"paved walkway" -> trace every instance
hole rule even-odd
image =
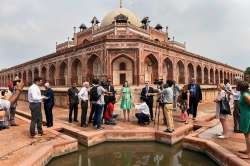
[[[77,140],[74,139],[60,133],[50,130],[44,129],[44,136],[31,139],[29,136],[29,122],[25,119],[21,117],[17,116],[16,121],[19,126],[12,127],[0,131],[0,165],[2,166],[31,165],[43,163],[47,163],[51,158],[56,156],[74,151],[78,148],[77,144]]]
[[[218,122],[219,123],[215,126],[201,133],[198,137],[203,139],[210,140],[228,150],[234,154],[237,155],[239,150],[244,150],[246,149],[245,138],[244,140],[244,135],[240,133],[234,133],[233,130],[233,117],[231,116],[229,120],[230,132],[230,137],[226,139],[218,139],[216,135],[222,133],[222,127],[220,123]],[[244,160],[246,161],[250,164],[250,160]]]

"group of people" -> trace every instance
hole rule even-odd
[[[217,136],[222,139],[229,138],[230,136],[229,115],[233,115],[234,128],[234,132],[237,133],[243,133],[245,137],[246,143],[246,150],[240,151],[239,152],[239,156],[242,158],[246,159],[250,159],[250,96],[249,83],[244,81],[238,80],[236,84],[236,88],[233,89],[230,84],[228,80],[224,80],[225,84],[219,84],[218,87],[218,94],[215,100],[216,104],[216,116],[220,121],[223,129],[222,133],[218,133]]]
[[[180,90],[179,86],[173,81],[168,80],[165,84],[163,82],[155,88],[151,87],[149,82],[145,82],[145,87],[142,89],[140,98],[142,102],[135,104],[133,101],[132,92],[127,81],[125,81],[120,93],[117,101],[116,100],[116,92],[113,85],[111,83],[111,79],[109,79],[105,82],[100,82],[98,79],[94,79],[91,88],[88,82],[84,82],[82,87],[79,91],[74,82],[71,88],[69,88],[67,93],[68,95],[69,114],[68,121],[69,123],[78,122],[78,106],[80,102],[81,112],[81,127],[87,127],[91,122],[97,130],[103,129],[102,124],[111,125],[115,125],[118,114],[114,114],[114,104],[120,99],[120,108],[123,112],[124,121],[130,121],[130,112],[134,107],[136,111],[135,116],[138,120],[138,125],[148,125],[150,122],[155,120],[156,111],[153,111],[154,105],[154,96],[157,96],[157,107],[160,111],[157,113],[163,112],[164,123],[165,123],[167,127],[166,132],[174,132],[173,110],[176,110],[177,105],[179,105],[182,111],[181,117],[187,124],[188,114],[193,114],[193,118],[195,119],[197,114],[197,107],[200,100],[202,100],[202,93],[199,85],[195,83],[195,80],[188,85],[184,86],[182,90]],[[31,114],[30,134],[33,138],[36,134],[36,127],[39,135],[43,135],[42,124],[42,115],[41,108],[43,102],[46,118],[46,127],[53,127],[53,115],[52,111],[54,104],[54,93],[47,81],[44,85],[45,89],[43,95],[40,89],[43,83],[40,77],[34,79],[33,83],[28,90],[28,101]],[[15,125],[13,117],[6,113],[5,123],[6,129],[10,123],[7,122],[12,122],[13,127]],[[16,85],[11,88],[14,95],[16,90],[16,89]],[[10,112],[12,107],[16,108],[16,103],[10,105]],[[90,113],[87,121],[88,110],[90,107]]]
[[[136,111],[135,116],[138,120],[138,125],[147,125],[156,120],[157,113],[163,112],[163,120],[167,127],[165,131],[172,133],[174,130],[173,112],[179,107],[181,111],[180,117],[184,123],[188,123],[190,113],[194,121],[196,120],[198,103],[202,101],[202,94],[200,86],[192,79],[189,85],[184,85],[182,89],[173,81],[169,80],[164,83],[157,83],[157,88],[151,87],[149,82],[146,82],[144,87],[141,92],[140,97],[141,102],[136,104],[133,101],[132,92],[127,81],[124,84],[119,95],[117,94],[109,78],[106,82],[101,82],[97,79],[94,79],[91,88],[88,82],[84,82],[82,89],[78,90],[75,83],[68,89],[69,107],[69,123],[78,122],[78,108],[79,102],[81,107],[81,127],[87,127],[91,122],[95,129],[99,130],[103,129],[102,124],[111,125],[116,125],[116,119],[118,115],[114,113],[114,106],[116,102],[120,100],[120,108],[123,112],[123,121],[130,121],[130,112],[134,107]],[[244,157],[250,158],[250,98],[249,83],[242,81],[237,81],[237,86],[234,90],[226,79],[224,84],[218,84],[218,95],[214,101],[216,104],[216,116],[222,124],[223,132],[218,134],[218,138],[228,138],[230,135],[228,120],[230,114],[233,114],[234,120],[234,133],[242,132],[245,136],[247,146],[247,150],[241,152]],[[33,138],[36,134],[36,127],[39,135],[43,135],[42,122],[42,115],[41,108],[43,102],[46,118],[46,127],[53,127],[53,115],[52,111],[54,104],[54,93],[48,82],[44,84],[45,90],[43,94],[40,89],[43,83],[41,78],[35,78],[33,83],[28,90],[28,101],[31,114],[30,134]],[[5,90],[1,91],[0,106],[0,129],[9,128],[9,126],[16,126],[15,119],[15,115],[17,100],[23,88],[24,84],[18,77],[9,86],[9,91]],[[89,119],[87,119],[89,107],[90,109]],[[154,103],[158,104],[154,107]]]
[[[114,109],[115,99],[116,101],[115,95],[115,91],[113,85],[111,85],[111,80],[109,79],[104,83],[105,82],[100,83],[98,79],[94,79],[93,82],[91,89],[89,91],[89,86],[90,86],[88,82],[84,82],[82,87],[80,91],[76,88],[76,83],[73,84],[71,88],[68,89],[69,105],[69,120],[68,118],[69,123],[72,123],[72,116],[73,116],[73,120],[74,122],[78,122],[78,105],[80,102],[82,111],[81,118],[81,127],[87,127],[89,123],[93,122],[93,126],[98,130],[99,130],[103,129],[102,124],[104,119],[104,123],[110,125],[114,125],[116,124],[115,120],[117,116],[113,113]],[[87,120],[87,115],[89,106],[90,104],[90,113],[88,123]],[[72,114],[74,113],[74,117]]]

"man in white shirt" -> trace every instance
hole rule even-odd
[[[42,79],[38,77],[34,79],[34,83],[29,87],[28,92],[28,97],[29,107],[31,111],[31,119],[30,130],[30,134],[32,138],[36,135],[35,129],[37,126],[38,133],[41,137],[43,135],[42,124],[42,119],[41,104],[42,100],[46,98],[45,97],[41,95],[41,91],[39,87],[42,83]]]
[[[78,92],[78,96],[81,102],[81,107],[82,111],[81,118],[81,127],[85,127],[86,129],[87,125],[87,120],[86,122],[87,117],[88,103],[89,98],[88,93],[89,84],[88,82],[84,82],[83,85],[83,86],[79,93]]]
[[[141,101],[142,101],[144,102],[140,104],[136,104],[135,107],[135,109],[139,111],[139,112],[134,115],[136,116],[138,120],[138,124],[141,125],[145,125],[145,123],[148,123],[149,125],[150,121],[150,113],[149,108],[146,102],[144,97],[141,97]]]

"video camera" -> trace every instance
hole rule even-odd
[[[19,80],[13,80],[12,83],[13,81],[13,86],[16,86],[18,82],[19,84],[21,82],[20,78]]]
[[[163,83],[163,79],[155,79],[153,83],[156,85],[157,85],[161,86]]]

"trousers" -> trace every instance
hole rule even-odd
[[[31,111],[31,117],[30,132],[31,135],[35,135],[35,133],[36,135],[35,130],[37,126],[38,133],[41,134],[43,133],[42,126],[42,116],[41,107],[41,103],[30,103],[29,107]]]
[[[174,131],[174,127],[173,114],[173,104],[165,104],[164,107],[164,113],[166,117],[167,127],[167,129],[172,131],[173,129]]]

